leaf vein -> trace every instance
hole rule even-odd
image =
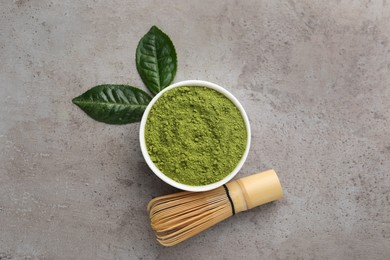
[[[119,105],[117,106],[134,107],[145,107],[148,105],[146,104],[135,104],[117,103],[102,102],[90,101],[79,101],[81,100],[75,102],[78,104],[82,104],[95,105],[110,106],[114,106]]]

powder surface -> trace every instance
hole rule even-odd
[[[245,123],[238,108],[227,98],[222,94],[212,89],[198,86],[174,88],[164,93],[157,101],[150,110],[145,127],[145,139],[147,150],[151,159],[158,169],[167,176],[180,183],[195,186],[211,184],[222,179],[232,172],[243,156],[247,141],[247,132]]]

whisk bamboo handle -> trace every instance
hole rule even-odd
[[[261,205],[266,203],[280,199],[283,195],[282,187],[276,174],[273,169],[267,171],[232,181],[226,184],[230,196],[234,207],[235,213],[241,212]]]

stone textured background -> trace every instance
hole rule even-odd
[[[0,8],[0,259],[388,259],[390,252],[390,34],[390,3],[386,1],[122,1],[77,1],[1,0]],[[71,99],[95,85],[105,83],[128,83],[145,89],[135,69],[134,54],[138,41],[154,23],[169,35],[177,48],[179,66],[176,81],[191,79],[208,80],[224,86],[237,97],[246,109],[252,125],[253,141],[249,157],[238,177],[272,168],[278,172],[285,191],[284,199],[235,216],[190,240],[172,248],[164,248],[157,243],[149,226],[146,204],[154,196],[175,191],[152,174],[142,158],[138,141],[139,125],[111,126],[93,121],[71,103]]]

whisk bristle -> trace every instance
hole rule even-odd
[[[223,187],[213,190],[199,193],[187,192],[181,192],[156,198],[150,201],[148,208],[150,215],[152,229],[155,231],[158,242],[165,246],[172,246],[197,234],[232,215],[232,211],[231,204]]]

